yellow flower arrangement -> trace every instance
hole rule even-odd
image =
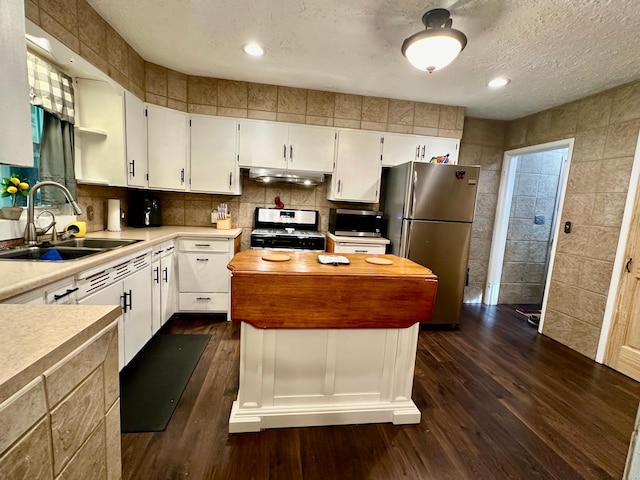
[[[17,174],[12,173],[10,177],[2,179],[2,183],[1,198],[12,196],[12,206],[16,206],[17,198],[19,196],[28,196],[30,187],[28,178],[24,178]]]

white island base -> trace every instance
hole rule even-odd
[[[242,321],[240,343],[240,365],[238,398],[233,404],[229,421],[229,433],[257,432],[266,428],[275,428],[372,423],[415,424],[420,422],[421,413],[411,399],[419,323],[407,328],[307,329],[260,329]]]

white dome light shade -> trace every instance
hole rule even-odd
[[[427,30],[415,34],[406,39],[403,43],[401,50],[403,54],[413,66],[423,71],[433,72],[450,64],[465,47],[467,43],[467,37],[461,32],[451,28],[452,23],[448,9],[435,9],[427,12],[421,19]]]
[[[260,45],[253,43],[248,43],[250,44],[246,44],[242,47],[245,53],[252,56],[263,56],[264,54],[264,50]]]
[[[404,51],[405,56],[413,66],[420,70],[431,72],[445,67],[451,63],[458,55],[462,49],[462,45],[458,39],[448,36],[443,35],[433,31],[434,35],[427,33],[420,39],[416,39],[408,45]]]

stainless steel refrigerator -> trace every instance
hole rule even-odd
[[[474,216],[480,167],[409,162],[388,169],[385,174],[385,189],[382,204],[392,250],[395,255],[407,258],[431,269],[438,277],[438,286],[432,324],[460,324],[460,314],[467,277],[467,268],[472,224]]]

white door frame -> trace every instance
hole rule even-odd
[[[507,151],[504,154],[498,197],[487,276],[487,281],[483,298],[483,303],[487,305],[497,305],[506,244],[511,202],[514,188],[518,156],[565,148],[569,149],[561,173],[561,192],[557,211],[554,215],[555,219],[555,226],[553,234],[552,247],[547,269],[545,289],[543,299],[542,311],[538,331],[542,331],[551,275],[560,227],[560,221],[572,155],[574,138],[561,140]]]

